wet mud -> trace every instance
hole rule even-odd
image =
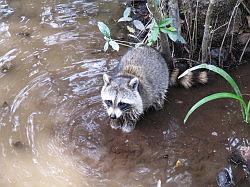
[[[107,116],[101,103],[100,93],[103,72],[110,72],[118,62],[119,58],[128,49],[124,48],[118,53],[114,52],[104,53],[100,52],[104,42],[96,26],[97,21],[102,21],[115,25],[113,20],[119,18],[122,9],[120,1],[73,1],[68,2],[64,1],[26,1],[22,3],[18,1],[0,1],[5,8],[1,23],[0,52],[0,65],[9,63],[13,65],[9,72],[0,72],[0,186],[141,186],[156,186],[158,180],[162,181],[162,187],[183,187],[216,186],[216,177],[219,170],[227,165],[227,158],[230,154],[232,149],[241,145],[249,146],[250,131],[248,125],[242,122],[240,107],[237,102],[229,100],[219,100],[206,104],[193,114],[186,125],[182,124],[184,117],[189,108],[201,98],[209,94],[220,91],[232,91],[226,82],[219,77],[215,77],[206,85],[192,88],[188,90],[175,87],[169,89],[164,107],[161,111],[148,110],[131,134],[124,134],[120,131],[111,129]],[[246,64],[230,71],[245,95],[249,100],[250,64]],[[243,182],[238,186],[248,186]]]

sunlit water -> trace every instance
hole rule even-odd
[[[109,127],[109,122],[102,107],[99,93],[102,82],[102,73],[112,69],[122,53],[100,53],[104,42],[101,35],[97,29],[97,21],[103,21],[111,25],[115,25],[115,21],[122,15],[124,1],[98,1],[76,0],[60,1],[18,0],[0,1],[0,108],[0,186],[126,186],[156,186],[158,179],[162,180],[163,186],[199,186],[205,184],[215,185],[216,171],[226,163],[226,155],[232,147],[242,143],[248,144],[247,139],[249,135],[239,116],[238,107],[235,103],[227,103],[226,108],[218,107],[215,111],[215,119],[205,116],[209,106],[202,112],[203,117],[197,115],[196,122],[188,129],[183,126],[182,120],[187,108],[199,98],[202,94],[194,96],[197,90],[188,91],[175,89],[171,93],[163,111],[149,113],[140,123],[135,131],[130,136],[113,130]],[[210,122],[207,127],[198,127],[203,118]],[[180,159],[183,164],[181,168],[175,168],[175,162]],[[209,89],[203,90],[203,96],[209,93]],[[218,128],[212,125],[217,122],[222,125]],[[115,33],[120,28],[112,28]],[[234,115],[235,119],[231,120],[230,115]],[[245,85],[244,90],[250,90]],[[186,102],[183,98],[190,99]],[[236,129],[235,123],[239,124]]]

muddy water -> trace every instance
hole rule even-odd
[[[56,1],[48,0],[40,1],[28,0],[22,1],[14,0],[8,1],[2,0],[0,4],[0,63],[1,67],[0,81],[0,186],[131,186],[155,186],[158,180],[162,180],[162,186],[193,186],[216,186],[215,178],[218,171],[227,164],[227,157],[232,148],[243,144],[248,145],[250,134],[249,127],[242,121],[237,103],[229,100],[213,102],[203,107],[194,114],[186,126],[182,122],[184,116],[189,107],[200,98],[212,92],[231,89],[219,77],[206,86],[186,90],[179,88],[171,88],[164,109],[158,112],[150,111],[144,116],[133,133],[129,134],[123,134],[119,131],[112,130],[109,126],[109,122],[101,105],[99,93],[102,82],[102,73],[112,69],[126,49],[118,53],[108,53],[104,54],[99,52],[103,45],[102,37],[96,28],[96,22],[100,20],[111,24],[121,15],[122,10],[121,5],[123,1],[88,1],[80,0]],[[235,71],[231,72],[238,81],[243,93],[249,94],[250,77],[249,64],[240,67]],[[181,166],[175,167],[177,160],[181,161]]]

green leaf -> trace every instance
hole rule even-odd
[[[187,70],[181,74],[178,78],[179,79],[186,75],[190,72],[198,69],[207,69],[212,71],[220,75],[225,79],[226,79],[229,84],[231,85],[234,90],[236,94],[241,96],[242,95],[237,84],[236,83],[230,75],[222,69],[213,65],[205,64],[200,64],[200,65],[193,67]]]
[[[155,42],[156,42],[159,36],[160,31],[159,28],[160,27],[153,27],[153,28],[149,34],[148,41],[150,43],[152,43],[149,45],[153,45],[151,44]]]
[[[160,28],[160,31],[168,35],[168,36],[172,41],[176,42],[178,41],[184,44],[186,44],[186,42],[184,38],[176,31],[171,31],[167,28]]]
[[[122,17],[117,21],[120,22],[132,21],[132,18],[130,17]]]
[[[250,99],[249,101],[246,109],[245,116],[246,114],[246,118],[245,120],[248,124],[250,121],[249,122],[250,109]]]
[[[131,12],[131,7],[126,7],[126,8],[123,13],[123,17],[125,18],[129,17],[129,16]]]
[[[160,26],[160,31],[166,34],[169,34],[167,33],[171,31],[167,30],[167,28],[161,28]]]
[[[152,46],[153,42],[149,42],[148,41],[147,46]]]
[[[199,101],[190,109],[185,117],[184,122],[185,124],[187,120],[192,113],[198,108],[202,105],[210,101],[218,99],[229,98],[235,99],[239,101],[240,101],[240,102],[246,109],[246,105],[241,97],[235,94],[224,92],[220,93],[216,93],[208,96],[204,98]]]
[[[172,27],[169,27],[166,29],[172,32],[174,32],[178,30],[176,28],[171,26]]]
[[[173,20],[172,18],[166,18],[162,20],[161,20],[159,24],[160,25],[158,26],[163,28],[167,26],[167,25],[171,25]]]
[[[196,66],[189,69],[182,73],[178,78],[178,79],[184,76],[190,72],[191,71],[199,69],[207,69],[212,71],[220,75],[230,84],[234,91],[238,96],[242,97],[242,95],[237,84],[236,83],[230,75],[222,69],[213,65],[206,64],[203,64]],[[245,119],[246,118],[245,113],[245,109],[243,105],[241,104],[243,118]]]
[[[155,3],[157,7],[160,7],[161,3],[161,0],[155,0]]]
[[[167,31],[163,33],[167,33],[170,39],[175,42],[178,40],[179,36],[178,32],[174,31],[174,32],[166,29]]]
[[[155,19],[153,17],[150,23],[150,24],[147,25],[146,29],[147,29],[151,30],[153,27],[158,26]]]
[[[113,40],[112,40],[110,41],[109,42],[109,43],[114,50],[119,51],[119,44]]]
[[[110,38],[111,37],[110,30],[107,25],[102,22],[98,22],[98,27],[101,33],[108,38]]]
[[[148,34],[148,40],[147,38],[148,44],[150,46],[155,42],[156,42],[159,36],[160,30],[160,28],[159,28],[157,23],[156,23],[155,19],[152,19],[152,23],[150,24],[152,24],[152,28],[150,30]]]
[[[178,41],[182,43],[182,44],[186,44],[186,42],[184,38],[180,35],[178,37]]]
[[[141,21],[137,20],[134,20],[133,23],[136,28],[141,31],[145,30],[145,26],[144,25]]]
[[[109,46],[109,42],[107,40],[104,45],[104,52],[106,52],[107,51]]]

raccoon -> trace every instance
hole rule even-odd
[[[165,97],[169,84],[169,70],[166,62],[159,52],[152,48],[145,46],[140,46],[129,51],[122,57],[113,76],[110,76],[104,73],[103,78],[104,84],[101,90],[101,97],[104,105],[111,120],[111,127],[115,129],[121,128],[123,132],[128,133],[133,130],[138,119],[148,108],[153,107],[159,109],[163,106]]]
[[[148,108],[153,107],[157,110],[163,107],[164,102],[169,85],[173,85],[177,84],[188,88],[197,83],[205,84],[208,80],[206,71],[204,71],[197,73],[190,73],[179,80],[177,78],[187,67],[179,66],[169,69],[165,60],[159,51],[147,46],[139,46],[141,47],[134,48],[128,51],[121,59],[114,71],[112,77],[104,73],[103,78],[104,84],[101,90],[101,97],[109,117],[111,118],[111,127],[115,129],[121,128],[123,132],[127,133],[132,132],[135,127],[135,125],[139,118]]]

